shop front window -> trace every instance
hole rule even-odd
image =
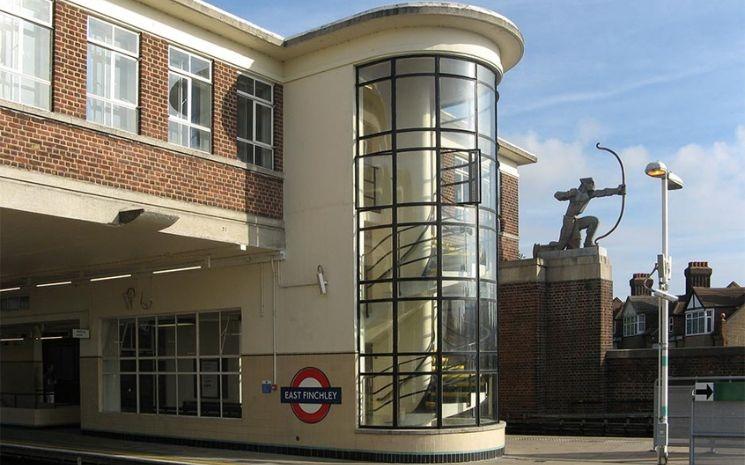
[[[103,320],[103,374],[102,378],[103,396],[102,411],[210,417],[238,418],[242,416],[240,341],[241,317],[240,311],[224,311]]]
[[[360,426],[367,427],[427,428],[480,425],[497,422],[497,322],[496,279],[497,245],[496,73],[483,65],[466,59],[437,56],[412,56],[385,60],[357,68],[356,210],[357,215]]]

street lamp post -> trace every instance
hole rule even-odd
[[[659,389],[656,431],[655,435],[658,460],[658,464],[666,464],[668,460],[668,342],[668,300],[662,297],[658,297],[659,332],[658,359],[658,385]],[[662,219],[662,252],[658,257],[658,264],[659,288],[663,293],[667,293],[671,276],[671,259],[669,255],[668,232],[668,191],[683,188],[683,182],[678,176],[668,170],[664,163],[658,161],[647,164],[645,172],[648,176],[661,179]]]

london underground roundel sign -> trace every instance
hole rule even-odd
[[[281,403],[291,404],[291,409],[298,419],[306,423],[317,423],[323,420],[330,410],[332,404],[341,404],[342,391],[340,387],[331,387],[328,377],[320,369],[313,367],[307,367],[298,371],[293,378],[290,387],[281,387]]]

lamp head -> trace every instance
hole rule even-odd
[[[684,185],[683,181],[679,176],[672,172],[668,172],[668,190],[677,190],[681,189],[685,186]]]
[[[666,166],[663,162],[659,161],[654,162],[650,162],[645,168],[645,172],[648,176],[656,178],[662,178],[669,172]]]

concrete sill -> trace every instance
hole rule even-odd
[[[423,429],[389,428],[369,428],[357,427],[354,434],[389,435],[438,435],[449,434],[472,433],[503,429],[506,427],[506,422],[500,421],[497,423],[481,426],[476,426],[460,427]]]

